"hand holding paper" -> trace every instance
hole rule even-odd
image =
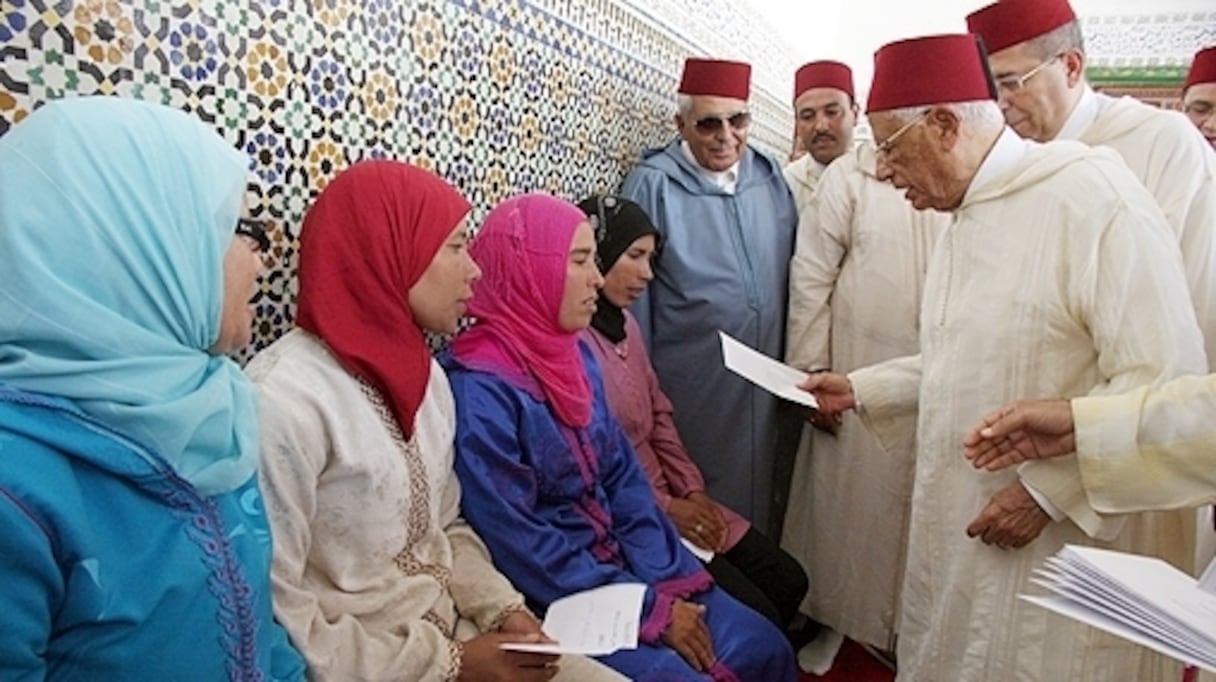
[[[819,408],[815,396],[798,388],[810,375],[802,371],[776,361],[756,351],[723,332],[719,331],[725,367],[751,382],[782,398],[813,408]]]
[[[547,635],[557,641],[553,643],[529,643],[509,642],[499,645],[504,650],[538,653],[561,654],[606,655],[621,649],[636,649],[642,604],[646,586],[635,582],[607,585],[566,596],[551,603],[541,627]]]
[[[855,407],[855,401],[850,383],[846,377],[828,372],[810,374],[776,361],[754,350],[720,330],[724,365],[730,370],[775,395],[811,408],[830,418]]]

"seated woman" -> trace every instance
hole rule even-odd
[[[625,308],[639,298],[653,277],[650,262],[657,248],[658,232],[642,208],[626,198],[609,196],[588,198],[578,205],[590,219],[596,236],[597,264],[605,280],[590,327],[582,335],[595,355],[602,372],[609,407],[633,445],[658,501],[685,540],[715,554],[706,566],[718,585],[784,630],[791,625],[808,588],[807,576],[796,560],[737,513],[708,497],[702,475],[685,450],[672,418],[673,406],[660,388],[634,318]]]
[[[273,579],[275,611],[305,655],[313,680],[473,680],[546,681],[559,672],[555,656],[502,651],[500,642],[543,640],[538,621],[527,611],[521,596],[493,566],[482,542],[459,516],[460,490],[452,470],[455,409],[446,377],[431,357],[422,331],[454,332],[480,272],[467,252],[465,217],[471,207],[454,189],[427,171],[393,161],[367,161],[352,166],[329,183],[306,216],[302,232],[297,327],[252,360],[247,370],[257,386],[261,406],[264,490],[275,539]],[[560,680],[620,680],[613,671],[589,659],[569,656],[561,661]]]
[[[0,137],[0,633],[0,680],[303,680],[304,663],[272,616],[269,577],[271,542],[257,484],[258,435],[253,387],[226,354],[237,351],[250,340],[252,317],[248,304],[260,267],[261,229],[240,220],[248,161],[199,121],[177,110],[139,102],[99,96],[51,102]]]
[[[465,492],[462,509],[487,544],[495,562],[539,610],[565,595],[612,583],[641,583],[647,586],[637,647],[600,658],[633,680],[736,680],[780,682],[796,678],[791,647],[772,624],[716,587],[708,573],[680,543],[676,530],[659,508],[627,438],[609,412],[594,355],[577,340],[593,314],[601,278],[594,261],[595,243],[587,218],[573,205],[546,195],[526,195],[506,201],[490,213],[471,250],[485,273],[475,287],[470,309],[476,325],[455,339],[446,360],[457,405],[457,472]]]

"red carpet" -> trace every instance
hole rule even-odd
[[[896,675],[882,663],[875,659],[859,645],[852,641],[846,639],[841,647],[832,667],[826,675],[820,676],[805,674],[801,675],[801,682],[825,681],[830,682],[893,682]]]

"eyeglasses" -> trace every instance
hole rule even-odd
[[[896,140],[917,124],[925,120],[933,109],[926,109],[895,131],[895,132],[880,143],[875,143],[875,151],[876,155],[881,157],[889,154]]]
[[[702,134],[713,134],[719,132],[726,125],[735,130],[745,130],[750,124],[750,113],[746,111],[742,111],[726,116],[706,116],[695,121],[694,125],[697,131]]]
[[[256,243],[259,252],[266,253],[270,250],[271,242],[268,233],[269,221],[244,218],[239,218],[235,230],[235,235],[246,237]]]
[[[999,91],[1006,94],[1014,94],[1021,91],[1027,81],[1032,77],[1063,56],[1064,54],[1060,53],[1037,65],[1020,76],[1004,78],[994,81]]]

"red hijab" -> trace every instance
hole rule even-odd
[[[504,201],[489,213],[470,250],[482,271],[482,278],[474,285],[469,312],[478,322],[454,341],[451,348],[456,358],[468,367],[498,374],[511,383],[548,402],[561,422],[576,429],[589,425],[592,411],[592,395],[578,347],[579,331],[569,332],[558,327],[571,246],[576,228],[589,219],[574,205],[546,194],[527,194]]]
[[[385,397],[407,439],[413,435],[415,417],[428,385],[431,357],[423,331],[415,321],[408,302],[408,291],[417,283],[452,230],[470,210],[470,204],[452,187],[432,173],[401,162],[376,160],[357,163],[336,177],[322,192],[305,217],[301,238],[298,326],[320,337],[347,371],[371,384]]]

